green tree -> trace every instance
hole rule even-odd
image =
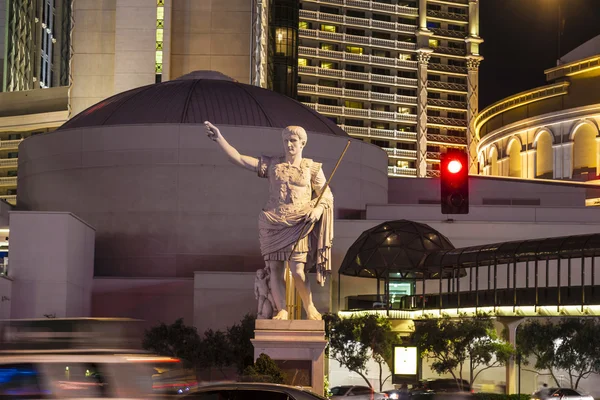
[[[259,357],[254,364],[246,367],[243,374],[251,380],[258,380],[262,382],[281,384],[285,383],[285,375],[276,364],[268,355],[261,353]]]
[[[230,355],[233,365],[235,365],[239,373],[243,373],[246,367],[254,364],[254,348],[250,340],[254,337],[255,322],[256,318],[253,314],[247,314],[239,323],[227,328],[227,337],[230,347]]]
[[[350,318],[341,318],[336,314],[324,314],[323,318],[326,328],[326,335],[329,342],[326,351],[327,355],[349,370],[355,372],[365,380],[369,387],[373,387],[366,376],[367,371],[366,366],[369,356],[369,347],[360,342],[360,329],[357,328],[356,317]]]
[[[385,383],[391,376],[383,377],[384,365],[387,365],[389,370],[393,372],[393,351],[394,345],[399,344],[401,341],[397,332],[392,331],[391,322],[388,318],[374,315],[365,315],[356,319],[356,323],[359,325],[360,331],[359,341],[370,348],[374,361],[378,364],[379,374],[379,390],[383,392],[383,387]]]
[[[145,330],[144,338],[142,344],[143,348],[156,354],[180,358],[186,367],[196,366],[198,361],[198,352],[201,346],[201,339],[197,332],[195,327],[185,325],[182,318],[180,318],[170,325],[163,323],[155,327]]]
[[[504,365],[512,355],[514,351],[511,345],[498,337],[492,320],[489,316],[480,314],[474,317],[462,315],[455,319],[447,317],[436,319],[427,319],[420,321],[415,321],[415,330],[412,336],[413,343],[417,343],[421,351],[421,356],[432,360],[431,368],[439,374],[449,373],[456,381],[458,388],[463,389],[464,372],[468,369],[470,386],[472,385],[482,371]]]
[[[199,359],[198,363],[200,367],[207,368],[217,368],[225,378],[226,375],[222,368],[227,367],[233,363],[232,356],[232,347],[226,334],[221,331],[214,331],[210,329],[205,331],[203,340],[202,340],[199,352]]]
[[[563,370],[567,372],[571,388],[577,389],[581,379],[585,379],[591,375],[600,373],[600,324],[598,319],[564,318],[554,324],[550,319],[543,322],[536,320],[531,320],[519,326],[517,330],[517,347],[519,352],[526,357],[534,356],[535,360],[535,368],[539,369],[548,370],[557,385],[559,385],[557,377],[557,370]]]
[[[367,370],[366,365],[371,356],[378,365],[379,373],[379,390],[383,390],[384,383],[391,375],[384,378],[383,373],[385,363],[392,371],[393,357],[393,346],[400,342],[398,334],[392,331],[390,319],[373,315],[356,316],[343,319],[334,314],[327,314],[324,318],[327,326],[326,330],[329,341],[328,352],[331,357],[350,370],[360,375],[371,388],[371,384],[366,376]]]

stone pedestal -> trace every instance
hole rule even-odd
[[[298,320],[256,320],[255,336],[252,340],[254,348],[254,356],[256,360],[263,352],[274,360],[289,361],[306,361],[310,368],[310,390],[323,396],[324,388],[324,352],[327,342],[325,338],[324,321]]]

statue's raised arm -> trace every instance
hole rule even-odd
[[[208,137],[219,145],[230,161],[234,164],[249,170],[256,172],[258,167],[258,159],[250,156],[242,155],[232,146],[224,138],[217,127],[208,121],[204,121]]]

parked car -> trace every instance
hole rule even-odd
[[[337,386],[330,389],[332,396],[329,398],[332,400],[380,400],[387,399],[388,395],[384,393],[375,392],[374,390],[366,386],[348,385],[346,386]]]
[[[411,389],[411,394],[415,393],[430,392],[443,393],[470,392],[472,391],[470,385],[467,381],[463,379],[461,383],[462,385],[462,390],[458,385],[456,379],[441,378],[443,379],[430,379],[421,381],[418,385]]]
[[[265,383],[249,383],[231,382],[233,383],[213,384],[200,387],[192,392],[180,396],[179,399],[194,400],[327,400],[326,398],[300,387],[295,387],[284,385]]]
[[[389,390],[382,392],[386,394],[387,394],[389,399],[396,400],[406,400],[410,398],[410,392],[406,389],[391,389],[393,390]]]
[[[566,388],[545,388],[537,392],[532,395],[531,400],[544,400],[548,399],[567,400],[594,400],[592,396],[580,393],[580,392],[574,389]]]

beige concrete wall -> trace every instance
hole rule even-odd
[[[14,279],[11,301],[11,318],[42,318],[46,315],[53,315],[57,317],[83,317],[90,316],[91,295],[93,272],[94,244],[95,233],[93,228],[70,213],[43,212],[45,213],[16,211],[10,213],[10,260],[9,275]]]
[[[156,0],[116,0],[116,7],[114,65],[114,92],[118,93],[155,82],[156,25],[157,9]]]
[[[12,289],[13,280],[4,276],[0,276],[0,319],[11,319],[11,311]]]
[[[74,4],[73,52],[72,67],[73,82],[71,97],[72,117],[78,113],[115,93],[115,36],[116,14],[116,0],[76,0]]]
[[[118,317],[142,319],[146,328],[162,323],[170,324],[182,317],[187,325],[193,325],[193,279],[133,279],[129,278],[119,279],[95,277],[93,281],[92,308],[92,317]]]
[[[172,12],[171,70],[170,74],[172,79],[196,70],[213,70],[221,72],[243,83],[250,83],[250,51],[251,29],[251,0],[204,0],[202,1],[174,1]]]

